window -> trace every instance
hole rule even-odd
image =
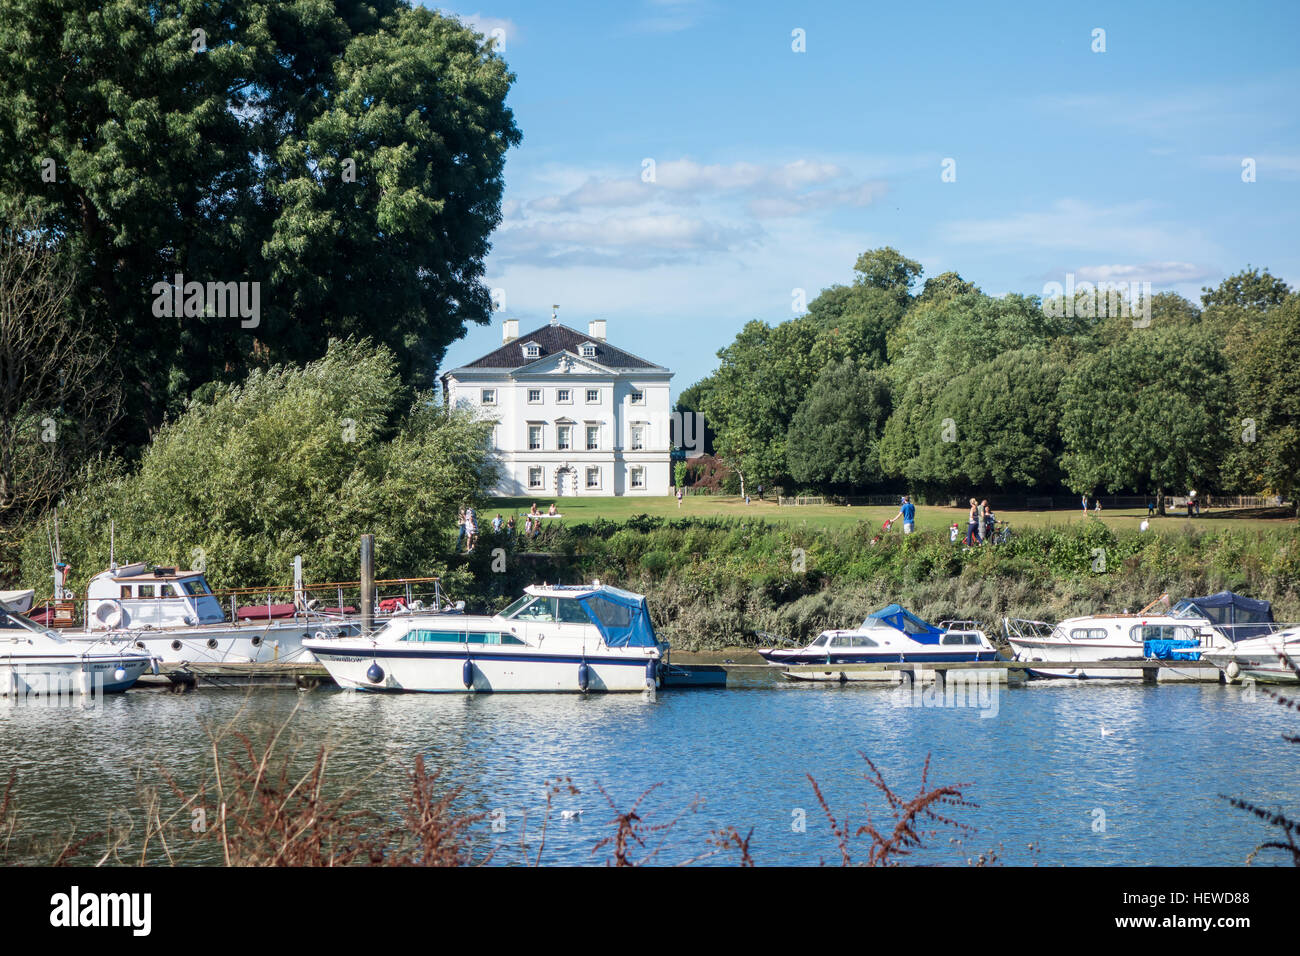
[[[586,487],[589,489],[599,489],[600,485],[600,471],[599,467],[588,467],[586,470]]]
[[[1072,630],[1070,634],[1071,639],[1077,641],[1104,642],[1106,638],[1106,632],[1104,628],[1078,628]]]
[[[570,450],[572,442],[572,425],[557,425],[557,446],[559,450]]]
[[[542,390],[539,388],[530,388],[528,391],[528,396],[527,400],[529,404],[540,404],[542,401]]]
[[[586,428],[586,450],[599,450],[599,439],[600,429],[598,425],[588,425]]]
[[[481,404],[486,405],[496,405],[496,389],[481,389]]]
[[[522,346],[524,356],[529,359],[538,358],[540,355],[540,347],[534,343],[527,343]]]
[[[572,393],[570,389],[558,389],[556,397],[557,402],[563,404],[572,404]]]
[[[208,589],[204,580],[200,578],[191,578],[180,582],[186,593],[192,596],[199,596],[212,593]]]
[[[548,623],[556,621],[556,599],[548,597],[535,597],[527,604],[509,615],[511,619],[527,622],[542,623]]]
[[[586,612],[577,599],[558,599],[558,619],[560,623],[583,624],[590,624],[591,622]]]
[[[174,598],[178,596],[174,586],[168,583],[169,584],[162,584],[160,588],[160,597],[165,598]]]
[[[827,634],[822,634],[812,643],[811,647],[820,647],[824,646],[828,643],[829,637]]]
[[[587,599],[587,606],[603,626],[610,629],[617,629],[630,627],[632,619],[631,609],[624,605],[616,603],[598,595]]]
[[[154,585],[142,585],[137,586],[137,596],[140,598],[153,598],[155,593]]]
[[[644,405],[644,393],[638,389],[633,389],[630,394],[630,403],[634,405]]]
[[[586,389],[586,402],[589,404],[598,404],[600,401],[600,389]]]
[[[531,489],[543,489],[543,469],[539,466],[533,466],[528,468],[528,487]]]
[[[529,450],[541,450],[543,446],[542,441],[542,426],[531,424],[528,426],[529,444]]]
[[[410,630],[401,640],[409,642],[434,643],[462,643],[492,645],[523,645],[524,642],[510,635],[497,632],[471,632],[437,631],[422,629]]]
[[[636,466],[631,469],[631,487],[634,489],[642,489],[645,487],[644,472],[644,468],[640,466]]]
[[[593,358],[596,356],[596,346],[589,342],[582,345],[580,354],[584,357]]]
[[[644,447],[644,426],[639,424],[633,424],[631,427],[631,450],[642,450]]]
[[[132,597],[131,588],[130,584],[121,585],[121,592],[120,597],[124,599],[128,599]]]

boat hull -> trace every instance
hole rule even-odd
[[[130,689],[147,670],[151,669],[152,661],[143,655],[110,655],[89,657],[39,656],[0,658],[0,696],[12,700],[27,697],[91,696],[104,693],[119,693]]]
[[[312,636],[320,627],[309,622],[274,622],[269,624],[231,626],[207,625],[197,627],[142,631],[96,631],[64,632],[60,635],[71,642],[85,644],[110,642],[118,646],[130,647],[157,658],[164,664],[173,666],[191,663],[308,663],[314,661],[311,653],[304,648],[302,641]],[[338,625],[330,625],[337,633]]]
[[[876,653],[865,652],[847,653],[808,653],[804,650],[761,649],[757,652],[771,664],[782,666],[799,665],[825,665],[827,670],[797,673],[786,672],[784,676],[792,680],[801,681],[842,683],[847,682],[897,683],[905,678],[900,670],[861,671],[844,671],[836,669],[837,665],[880,663],[937,663],[993,661],[997,659],[996,650],[983,648],[946,651],[936,648],[927,651]]]
[[[639,692],[658,684],[659,657],[641,653],[617,654],[607,651],[592,655],[526,653],[518,649],[476,645],[467,653],[463,645],[460,649],[415,650],[358,644],[341,646],[332,642],[311,640],[306,646],[342,688],[368,691],[439,693],[508,692],[526,693]],[[371,679],[381,672],[380,680]]]

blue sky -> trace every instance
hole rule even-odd
[[[525,331],[546,321],[555,302],[565,323],[584,330],[589,319],[606,318],[611,342],[674,370],[674,395],[716,368],[716,354],[750,318],[777,323],[797,314],[796,289],[810,300],[827,285],[849,281],[859,252],[888,244],[922,263],[928,276],[953,269],[991,294],[1042,293],[1045,282],[1076,278],[1148,281],[1198,300],[1199,290],[1252,263],[1300,286],[1300,60],[1295,51],[1300,3],[1020,4],[726,3],[703,0],[631,0],[622,4],[497,2],[472,8],[430,3],[487,33],[504,30],[504,57],[518,78],[509,99],[524,141],[507,159],[504,217],[487,264],[487,283],[504,295],[492,327],[475,326],[448,351],[446,368],[468,361],[500,344],[500,319],[517,318]],[[1255,182],[1242,182],[1242,161],[1254,159]],[[943,182],[944,161],[952,159],[956,181]],[[1105,52],[1093,52],[1097,28],[1104,30]],[[803,30],[805,52],[794,52],[794,30]]]

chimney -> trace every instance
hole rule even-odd
[[[594,340],[604,342],[606,339],[606,320],[594,320],[589,323],[589,336]]]
[[[518,331],[519,324],[517,319],[507,319],[503,321],[503,333],[502,344],[508,344],[519,338]]]

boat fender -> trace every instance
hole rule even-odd
[[[462,672],[462,680],[466,689],[473,689],[474,683],[474,666],[471,659],[467,658],[463,665]]]
[[[589,684],[590,673],[588,664],[584,660],[580,665],[578,669],[578,685],[581,691],[587,691]]]
[[[125,669],[119,666],[114,672],[114,680],[120,682],[126,679],[127,673]]]
[[[365,675],[369,681],[376,684],[381,683],[384,679],[385,673],[382,667],[376,662],[372,662]]]
[[[1239,677],[1241,672],[1239,665],[1236,661],[1230,661],[1224,670],[1229,679],[1235,680]]]
[[[658,678],[658,669],[656,660],[649,660],[646,666],[646,682],[648,687],[653,687],[657,686]]]

